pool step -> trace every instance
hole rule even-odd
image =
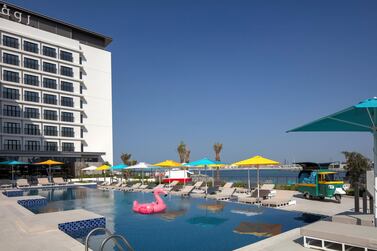
[[[96,228],[89,232],[89,233],[86,238],[85,243],[85,251],[89,251],[89,243],[90,237],[96,233],[97,232],[101,231],[105,232],[108,236],[103,240],[99,249],[101,251],[103,251],[105,246],[107,242],[113,239],[115,244],[118,248],[119,250],[124,251],[125,251],[124,247],[120,244],[122,243],[123,244],[127,247],[127,250],[134,251],[133,247],[130,244],[127,240],[126,238],[121,235],[114,234],[109,230],[107,228],[99,227],[100,228]],[[119,242],[120,239],[121,243]]]

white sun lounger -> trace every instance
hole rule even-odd
[[[187,196],[194,190],[194,186],[184,186],[181,190],[177,191],[171,191],[172,194],[182,196]]]
[[[30,185],[26,179],[18,179],[16,182],[16,184],[18,188],[25,187],[30,187]]]
[[[208,193],[207,198],[211,199],[222,200],[229,200],[232,196],[234,193],[236,189],[234,188],[223,188],[221,191],[215,194],[209,194]]]
[[[59,185],[67,185],[67,182],[64,181],[62,177],[55,177],[53,178],[54,184]]]
[[[148,188],[149,185],[147,184],[143,184],[145,185],[142,185],[137,188],[133,189],[133,192],[141,192]]]
[[[50,182],[49,183],[48,178],[37,178],[38,182],[39,185],[44,186],[50,186],[54,184]]]
[[[123,187],[119,190],[124,191],[130,192],[133,191],[135,189],[139,188],[141,185],[141,183],[137,183],[129,187]]]

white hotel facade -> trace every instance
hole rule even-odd
[[[0,107],[0,160],[16,159],[31,162],[53,158],[68,163],[72,169],[76,162],[92,162],[113,161],[112,104],[111,52],[105,50],[106,46],[111,42],[111,38],[18,7],[0,1],[0,34],[1,38],[0,47],[1,58],[0,65]]]

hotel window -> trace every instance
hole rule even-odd
[[[83,121],[83,116],[84,115],[80,114],[80,122],[82,125]]]
[[[48,104],[52,104],[56,105],[57,103],[57,97],[55,95],[47,94],[43,94],[43,103]]]
[[[57,89],[57,81],[54,79],[47,78],[43,78],[43,87],[51,89]]]
[[[38,76],[31,75],[27,74],[24,74],[24,84],[35,86],[39,86],[39,80]]]
[[[19,43],[17,38],[10,37],[10,36],[3,35],[3,45],[6,46],[19,49]]]
[[[31,135],[40,135],[40,132],[39,125],[30,124],[26,124],[24,130],[24,134]]]
[[[25,108],[24,114],[24,118],[32,118],[39,119],[40,115],[39,117],[39,110],[36,108],[27,108],[29,107]]]
[[[70,143],[64,142],[62,144],[62,151],[74,152],[74,143]]]
[[[5,87],[3,89],[3,98],[14,100],[19,100],[19,91],[18,89],[14,89]]]
[[[69,127],[62,127],[61,130],[61,136],[64,137],[74,137],[74,129]]]
[[[72,77],[73,77],[73,69],[69,67],[61,66],[61,70],[60,71],[61,75]]]
[[[3,61],[4,63],[14,65],[19,66],[19,57],[16,55],[11,54],[7,53],[3,53]]]
[[[57,142],[45,142],[45,151],[58,151],[58,146]]]
[[[21,115],[21,111],[19,106],[8,105],[4,105],[3,110],[3,115],[5,116],[16,117],[20,117]]]
[[[12,134],[20,134],[21,132],[21,128],[19,123],[8,122],[4,122],[3,132],[5,133]]]
[[[79,60],[80,65],[82,65],[82,57],[80,55]]]
[[[54,120],[56,121],[58,117],[57,114],[57,112],[53,110],[44,110],[44,119],[47,120]]]
[[[74,106],[73,99],[74,98],[66,97],[61,97],[61,106],[72,107]]]
[[[43,46],[43,55],[51,57],[56,58],[56,49],[54,48],[49,47],[45,46]]]
[[[24,50],[30,52],[35,53],[39,53],[39,51],[38,44],[27,41],[24,41]]]
[[[25,146],[25,150],[28,151],[40,151],[40,142],[38,141],[32,141],[28,140],[27,142],[26,140]]]
[[[20,73],[11,71],[5,70],[3,72],[3,80],[11,82],[14,82],[19,83],[20,77],[19,79],[19,74]]]
[[[69,112],[61,112],[61,121],[68,122],[74,122],[74,117],[73,113]]]
[[[63,91],[72,92],[74,91],[73,87],[73,83],[64,81],[61,81],[61,90]]]
[[[26,101],[35,102],[39,102],[39,94],[38,92],[26,91],[24,93],[24,100]]]
[[[37,70],[39,69],[39,65],[38,60],[33,59],[29,58],[26,58],[25,56],[24,61],[24,67],[32,69],[36,69]]]
[[[47,136],[56,136],[58,135],[58,131],[56,126],[44,126],[44,135]]]
[[[80,94],[84,93],[83,92],[83,87],[80,83]]]
[[[4,142],[4,146],[3,144],[4,150],[21,150],[21,147],[20,140],[15,140],[5,139]]]
[[[81,70],[80,73],[80,79],[82,79],[82,75],[83,75]]]
[[[43,62],[43,71],[53,73],[57,74],[55,73],[57,73],[57,69],[55,64],[50,63],[46,62]]]
[[[73,58],[72,53],[64,51],[60,51],[60,59],[63,60],[71,62],[73,62]]]

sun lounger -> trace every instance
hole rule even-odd
[[[133,191],[135,189],[139,188],[141,185],[141,183],[136,183],[131,186],[129,187],[123,187],[119,190],[124,191],[130,192]]]
[[[143,184],[145,185],[142,185],[137,188],[133,189],[133,192],[141,192],[148,188],[149,185],[147,184]]]
[[[160,184],[158,185],[153,187],[149,187],[142,192],[144,192],[148,193],[149,192],[153,192],[154,190],[155,189],[160,188],[164,189],[165,185],[166,184]]]
[[[59,185],[67,185],[67,182],[64,181],[62,177],[55,177],[53,178],[54,184]]]
[[[219,187],[219,189],[220,191],[224,189],[231,188],[232,188],[234,183],[232,182],[228,182],[226,183],[221,187]]]
[[[49,186],[54,185],[54,184],[48,181],[48,178],[37,178],[38,182],[39,185],[44,186]]]
[[[172,191],[171,193],[175,195],[183,196],[187,196],[194,190],[194,186],[184,186],[181,190],[177,191]]]
[[[270,190],[259,190],[259,201],[258,200],[258,194],[257,190],[254,190],[251,194],[250,196],[246,196],[238,197],[238,202],[253,204],[258,203],[256,202],[262,202],[260,201],[267,199],[270,193]]]
[[[313,248],[323,250],[343,250],[341,251],[350,250],[377,250],[377,228],[373,227],[347,224],[327,221],[319,221],[301,228],[300,232],[304,239],[304,247],[309,248]]]
[[[174,190],[179,183],[178,181],[175,181],[171,182],[172,183],[166,185],[164,189],[168,194],[170,192]]]
[[[222,200],[229,200],[232,196],[234,193],[236,189],[234,188],[223,188],[220,192],[213,194],[209,194],[208,193],[207,198],[211,199]]]
[[[30,187],[30,185],[26,179],[18,179],[16,182],[16,184],[18,188],[25,187]]]

